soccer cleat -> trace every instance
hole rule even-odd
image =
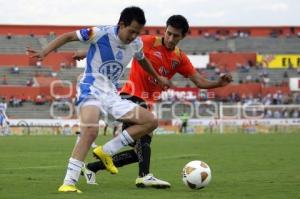
[[[77,189],[75,185],[64,185],[64,184],[60,186],[58,190],[60,192],[71,192],[82,193],[82,191],[81,191],[78,189]]]
[[[98,184],[96,181],[96,173],[86,168],[85,164],[83,168],[82,167],[82,172],[84,176],[86,179],[87,184],[95,185],[99,185]]]
[[[143,177],[139,177],[137,178],[135,184],[136,182],[136,187],[140,188],[151,187],[160,189],[169,188],[171,187],[171,185],[170,183],[159,179],[153,176],[153,174],[149,174]]]
[[[93,151],[93,153],[96,158],[101,160],[104,164],[107,170],[112,174],[117,174],[118,172],[118,170],[113,163],[112,157],[108,154],[103,151],[101,146],[96,147]]]

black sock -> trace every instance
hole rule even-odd
[[[142,177],[148,174],[149,174],[150,163],[151,153],[151,148],[150,144],[151,144],[152,137],[148,135],[146,135],[142,137],[137,141],[137,153],[139,160],[139,176]]]
[[[97,171],[106,169],[106,168],[102,162],[103,161],[95,161],[97,162],[92,162],[87,164],[86,167],[88,169],[96,173]]]
[[[112,158],[113,158],[114,165],[117,167],[121,167],[128,164],[134,163],[139,161],[135,151],[132,149],[130,150],[124,151],[114,155]],[[105,170],[106,168],[103,163],[102,161],[96,161],[98,162],[88,163],[86,166],[88,169],[96,173],[97,171],[101,170]]]

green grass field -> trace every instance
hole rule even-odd
[[[194,199],[199,198],[204,199],[263,199],[270,198],[295,199],[300,198],[300,133],[286,134],[257,134],[253,135],[237,134],[171,135],[158,135],[153,139],[151,171],[157,176],[172,183],[172,188],[167,190],[145,189],[135,188],[134,181],[137,176],[137,163],[121,168],[119,174],[115,176],[109,174],[105,171],[97,174],[99,186],[87,185],[82,177],[78,185],[84,194],[68,193],[64,194],[58,193],[57,189],[62,182],[65,172],[67,161],[76,137],[50,136],[20,136],[0,137],[0,199],[12,199],[19,198],[25,199],[76,198],[127,199],[144,198],[165,199],[169,198],[176,199]],[[199,190],[191,190],[184,186],[181,179],[181,170],[186,163],[197,158],[208,163],[212,170],[212,182],[207,188]],[[110,137],[99,136],[98,143],[102,143]],[[88,161],[94,160],[89,156]]]

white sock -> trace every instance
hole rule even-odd
[[[104,152],[110,154],[111,156],[115,154],[122,148],[132,143],[134,143],[134,141],[131,136],[130,136],[126,130],[123,130],[121,133],[109,141],[105,144],[104,144],[102,149],[103,149]]]
[[[84,164],[84,162],[77,160],[73,158],[70,158],[69,161],[67,170],[66,175],[64,181],[64,185],[74,185],[78,180],[80,176],[81,170]]]

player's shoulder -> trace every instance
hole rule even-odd
[[[95,28],[99,31],[108,32],[112,32],[112,31],[114,28],[114,26],[108,25],[102,25],[98,26],[95,26]]]
[[[186,58],[186,54],[177,46],[176,46],[173,52],[174,52],[177,57],[181,60]]]
[[[83,28],[79,30],[78,29],[77,35],[78,33],[79,38],[81,38],[81,40],[85,41],[92,40],[90,39],[96,40],[104,35],[113,31],[113,28],[110,26],[92,26],[94,27],[89,27]]]
[[[142,35],[141,38],[145,46],[146,45],[151,45],[155,46],[162,45],[162,38],[160,36],[148,35]]]
[[[117,28],[116,26],[103,25],[101,26],[97,26],[93,27],[93,31],[98,35],[110,34],[112,35],[116,34]]]

